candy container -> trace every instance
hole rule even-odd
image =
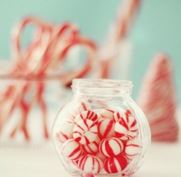
[[[139,168],[146,151],[150,143],[150,130],[146,118],[141,110],[131,98],[132,84],[130,81],[125,81],[101,79],[75,79],[72,84],[73,94],[73,98],[58,112],[53,128],[52,134],[54,143],[57,151],[62,163],[70,174],[84,177],[105,176],[109,176],[113,175],[118,176],[128,176],[134,174]]]

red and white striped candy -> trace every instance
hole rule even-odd
[[[101,120],[98,124],[98,136],[101,138],[99,139],[108,138],[112,136],[113,136],[114,132],[114,128],[115,122],[113,119],[105,119]]]
[[[89,110],[90,108],[88,103],[84,101],[85,102],[81,102],[76,105],[71,105],[73,108],[72,113],[71,111],[70,121],[74,123],[75,121],[76,116],[80,114],[81,112]]]
[[[103,163],[102,162],[98,157],[90,155],[84,155],[86,156],[82,156],[79,160],[78,165],[77,163],[78,168],[82,170],[84,172],[94,174],[98,174],[101,170],[103,166]]]
[[[122,153],[124,149],[124,146],[121,140],[117,138],[112,138],[108,139],[104,139],[100,144],[100,152],[107,157],[113,157],[118,155]]]
[[[80,121],[78,120],[83,120],[88,119],[94,121],[94,122],[97,121],[98,117],[98,116],[95,112],[88,110],[89,111],[84,111],[79,114],[75,117],[75,122]]]
[[[95,141],[96,142],[93,142],[89,144],[83,146],[83,148],[86,153],[94,155],[98,153],[99,149],[99,143]]]
[[[140,143],[138,139],[136,139],[128,141],[125,147],[125,152],[127,156],[134,156],[138,155],[141,151],[141,147]]]
[[[108,119],[113,119],[114,115],[114,111],[110,109],[96,109],[95,112],[100,115],[101,118],[105,119],[110,118]]]
[[[75,140],[72,139],[67,141],[63,144],[62,149],[62,155],[70,159],[71,160],[75,160],[80,158],[82,154],[83,150],[82,152],[82,148],[80,144],[75,141]]]
[[[121,172],[128,164],[128,162],[126,158],[122,155],[120,156],[109,158],[107,158],[104,163],[104,168],[106,172],[110,174],[117,173]]]
[[[135,118],[128,109],[125,113],[116,112],[114,115],[114,118],[116,122],[115,125],[115,132],[116,136],[123,140],[132,139],[137,136],[138,132],[137,122]]]
[[[75,122],[75,125],[73,129],[73,138],[78,142],[84,145],[86,144],[90,144],[90,143],[95,141],[98,137],[97,122],[95,122],[89,119],[83,119],[79,120],[76,124]]]
[[[63,143],[64,142],[67,140],[72,138],[73,136],[72,137],[73,129],[74,125],[72,123],[65,121],[67,122],[65,122],[60,126],[60,130],[61,131],[57,132],[56,137],[57,140]]]

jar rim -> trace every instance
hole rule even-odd
[[[133,86],[131,81],[127,80],[123,80],[105,79],[74,79],[72,82],[72,86],[71,86],[74,92],[85,95],[90,95],[107,97],[111,97],[121,95],[131,95]]]
[[[89,86],[94,87],[101,87],[101,86],[105,88],[110,88],[114,86],[120,86],[132,88],[133,86],[132,81],[128,80],[124,80],[112,79],[73,79],[71,88],[76,88],[77,86],[81,87],[85,87]],[[92,84],[97,84],[96,86]]]

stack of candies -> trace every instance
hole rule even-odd
[[[131,111],[132,110],[127,109],[123,111],[116,111],[108,108],[94,109],[90,108],[87,103],[81,102],[74,112],[69,116],[64,119],[66,120],[61,120],[61,124],[54,134],[55,141],[57,149],[61,157],[65,163],[69,161],[69,169],[71,165],[79,172],[83,174],[123,174],[124,170],[126,170],[131,162],[141,154],[142,147],[139,140],[139,136],[138,125],[137,120]]]

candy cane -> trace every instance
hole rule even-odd
[[[79,78],[84,76],[89,73],[94,65],[95,59],[95,53],[97,48],[96,47],[95,43],[88,39],[84,37],[80,36],[73,40],[72,44],[68,45],[62,52],[63,56],[62,54],[61,58],[64,57],[65,57],[69,49],[70,50],[73,46],[78,45],[80,45],[86,48],[88,53],[88,56],[87,61],[84,66],[84,67],[79,69],[79,70],[66,73],[60,76],[60,77],[65,85],[70,85],[73,78]]]
[[[82,77],[90,71],[92,67],[95,54],[96,48],[95,44],[90,40],[80,35],[78,28],[74,25],[70,23],[64,23],[63,25],[57,26],[50,24],[48,24],[36,18],[32,17],[27,17],[17,26],[14,32],[12,43],[13,43],[14,58],[16,59],[15,67],[11,71],[9,75],[3,77],[5,78],[11,76],[18,79],[28,79],[32,80],[33,78],[40,79],[45,79],[48,75],[49,71],[52,70],[55,65],[63,65],[64,59],[68,53],[71,48],[77,45],[80,45],[87,48],[88,52],[88,56],[87,63],[79,71],[64,72],[55,77],[63,81],[64,85],[69,85],[74,77]],[[42,83],[36,85],[37,94],[35,94],[34,98],[29,104],[24,98],[29,91],[33,84],[26,82],[20,85],[18,89],[16,85],[13,85],[14,102],[9,95],[5,97],[11,104],[10,108],[6,112],[6,117],[4,117],[4,121],[0,122],[2,126],[13,113],[15,109],[19,107],[21,110],[23,115],[20,122],[15,126],[10,135],[13,138],[19,129],[24,135],[25,139],[29,140],[30,136],[27,129],[27,122],[29,113],[34,103],[37,102],[41,109],[43,117],[44,137],[48,139],[48,132],[46,123],[47,121],[47,110],[44,98],[43,99],[44,88],[44,84]],[[21,49],[20,41],[21,35],[23,31],[30,23],[37,27],[37,29],[34,38],[25,51]],[[23,77],[24,74],[26,78]]]
[[[125,37],[127,36],[134,17],[135,17],[136,13],[138,10],[140,6],[140,0],[125,0],[125,4],[119,9],[118,10],[118,14],[116,19],[114,23],[111,27],[111,29],[108,35],[108,38],[99,51],[100,64],[101,68],[100,73],[100,77],[106,78],[109,76],[110,70],[113,60],[117,58],[119,48],[120,44]]]
[[[46,30],[51,31],[53,27],[45,23],[39,19],[34,17],[28,17],[30,16],[23,18],[21,22],[14,28],[12,38],[12,51],[13,57],[18,58],[22,58],[22,53],[23,53],[21,48],[20,39],[21,35],[23,31],[27,25],[31,24],[35,26],[37,26],[37,28],[39,32],[36,36],[36,38],[34,35],[34,40],[32,41],[27,49],[27,51],[34,45],[35,45],[40,42],[42,32],[40,32],[44,29],[48,29]],[[26,53],[26,51],[23,52]]]
[[[30,140],[30,137],[29,132],[27,128],[27,126],[28,116],[31,110],[33,104],[35,100],[35,97],[33,97],[31,102],[29,103],[26,99],[25,101],[25,97],[27,93],[30,89],[30,83],[29,83],[25,85],[24,86],[22,90],[21,89],[22,93],[20,95],[20,92],[18,97],[17,95],[18,102],[15,103],[17,103],[15,107],[15,108],[19,107],[21,111],[22,115],[21,114],[21,118],[18,123],[10,133],[10,137],[13,138],[16,134],[19,129],[23,134],[26,140]]]

